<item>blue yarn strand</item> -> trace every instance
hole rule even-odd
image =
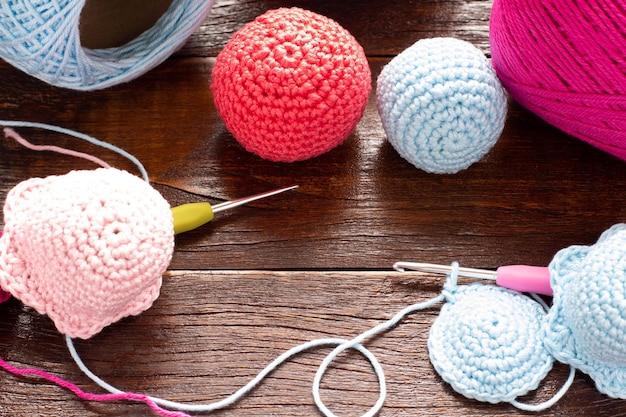
[[[213,411],[227,407],[235,403],[244,397],[272,372],[276,370],[279,366],[294,356],[305,351],[322,346],[335,345],[345,345],[351,342],[344,339],[325,338],[327,339],[317,339],[297,346],[283,353],[268,365],[252,380],[233,394],[222,400],[206,404],[186,404],[149,396],[148,398],[158,405],[172,409],[183,411],[196,412],[208,412]],[[73,359],[84,374],[99,386],[109,392],[115,394],[123,394],[124,392],[106,382],[92,372],[84,363],[78,354],[71,338],[66,335],[66,343]],[[371,364],[380,382],[384,380],[384,372],[381,366],[375,357],[368,349],[361,345],[352,345],[348,347],[359,351]],[[332,414],[323,413],[327,416],[335,416]]]
[[[283,353],[268,365],[248,383],[230,396],[222,400],[206,404],[186,404],[155,397],[147,397],[152,401],[161,406],[180,411],[199,412],[210,412],[230,406],[243,398],[272,372],[285,362],[294,356],[310,349],[323,346],[336,345],[337,347],[324,359],[315,376],[312,391],[315,403],[321,413],[327,417],[338,417],[324,404],[320,394],[320,387],[321,381],[331,363],[343,352],[349,349],[356,349],[370,363],[379,382],[379,397],[374,406],[360,417],[373,417],[381,410],[386,398],[386,383],[384,371],[374,354],[361,344],[365,340],[390,329],[395,326],[406,316],[416,311],[423,310],[443,301],[445,296],[441,295],[424,302],[407,307],[387,321],[365,332],[351,340],[332,338],[316,339],[297,346]],[[123,394],[124,392],[106,382],[92,372],[84,363],[78,354],[71,338],[66,336],[66,343],[73,359],[81,371],[100,387],[113,394]]]
[[[126,158],[136,165],[141,174],[142,178],[149,183],[149,176],[144,166],[135,156],[121,148],[114,145],[83,133],[57,126],[43,123],[23,121],[16,121],[0,120],[0,125],[8,127],[13,127],[36,128],[52,131],[70,136],[86,141],[92,144],[114,152]]]
[[[516,400],[511,401],[510,403],[519,409],[524,411],[535,412],[543,411],[551,407],[557,403],[567,392],[573,383],[575,378],[576,370],[573,366],[570,366],[570,369],[568,377],[565,383],[553,397],[546,401],[538,404],[528,404],[516,401]]]

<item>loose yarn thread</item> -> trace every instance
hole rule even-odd
[[[109,164],[101,159],[89,154],[68,149],[52,145],[35,145],[25,139],[12,129],[10,128],[4,128],[5,137],[12,139],[26,148],[36,151],[48,151],[84,159],[92,162],[104,168],[112,168]]]
[[[0,120],[0,125],[7,127],[19,127],[45,130],[62,134],[79,139],[101,148],[106,149],[118,154],[127,159],[135,165],[139,171],[144,181],[149,182],[149,176],[143,164],[133,155],[123,149],[108,142],[101,140],[89,135],[73,130],[49,124],[37,122],[6,120]],[[65,150],[56,146],[51,148],[43,149],[34,146],[35,150],[47,150],[84,158],[84,154],[78,153],[71,150]],[[98,163],[99,158],[90,160],[105,168],[110,165],[103,161]],[[14,138],[19,135],[15,134]],[[29,141],[22,140],[26,143]],[[89,157],[93,158],[90,154]]]
[[[242,398],[273,371],[290,358],[297,354],[315,347],[330,345],[338,345],[335,349],[327,355],[317,370],[312,387],[312,392],[315,404],[323,415],[330,417],[337,417],[325,404],[321,398],[320,391],[321,382],[331,363],[343,352],[349,349],[355,349],[369,361],[377,377],[379,385],[379,397],[375,404],[365,413],[360,417],[373,417],[380,411],[386,398],[386,385],[384,371],[375,356],[361,344],[367,339],[389,330],[395,326],[408,315],[431,307],[444,300],[444,296],[440,295],[429,300],[406,307],[390,319],[350,340],[340,339],[316,339],[297,346],[287,351],[274,360],[251,381],[232,395],[223,400],[208,404],[185,404],[154,397],[147,397],[152,401],[159,405],[173,409],[188,411],[205,412],[214,411],[233,404]],[[71,338],[66,336],[66,343],[72,357],[83,373],[102,388],[111,393],[121,394],[125,392],[112,386],[91,372],[81,359],[76,350]]]
[[[622,22],[626,11],[622,2],[614,1],[585,0],[574,2],[566,0],[496,0],[493,5],[490,24],[490,39],[493,64],[498,76],[513,99],[559,129],[622,159],[626,159],[626,74],[623,68],[626,57],[626,29]]]
[[[55,86],[86,91],[105,88],[132,80],[157,66],[183,45],[186,40],[203,23],[215,0],[174,0],[171,6],[155,25],[133,40],[119,47],[100,49],[88,49],[81,45],[79,25],[81,13],[86,0],[50,0],[45,2],[30,0],[14,0],[0,3],[0,57],[21,70],[45,82]]]

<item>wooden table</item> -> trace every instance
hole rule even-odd
[[[457,175],[426,174],[403,160],[386,141],[372,92],[363,120],[342,146],[317,158],[292,164],[267,162],[243,150],[225,128],[215,110],[208,84],[216,55],[238,28],[264,11],[282,6],[301,6],[337,20],[361,42],[369,58],[374,80],[383,65],[421,37],[453,36],[472,42],[489,56],[488,28],[490,0],[406,1],[328,1],[218,0],[208,20],[170,60],[136,81],[102,91],[83,93],[50,87],[0,62],[0,118],[52,123],[84,132],[119,145],[137,156],[148,168],[153,185],[174,205],[190,201],[208,200],[213,203],[297,183],[298,190],[219,214],[210,225],[177,237],[175,254],[157,303],[142,315],[124,320],[76,346],[89,366],[105,380],[124,389],[188,402],[215,401],[237,390],[285,349],[318,337],[351,338],[389,318],[404,307],[440,294],[442,277],[391,271],[394,261],[420,261],[490,268],[505,264],[547,265],[559,249],[576,244],[592,244],[607,227],[626,220],[626,164],[552,127],[512,102],[505,130],[495,148],[479,162]],[[508,404],[491,405],[464,398],[443,382],[429,363],[426,342],[429,329],[440,306],[407,316],[397,327],[365,343],[385,368],[389,395],[379,416],[453,416],[524,415]],[[76,368],[51,321],[12,300],[0,306],[0,357],[20,366],[33,366],[74,381],[89,392],[99,389]],[[315,371],[331,348],[317,348],[292,358],[243,400],[214,416],[318,416],[310,391]],[[99,404],[79,401],[69,392],[49,384],[0,372],[0,414],[8,416],[153,416],[144,405],[121,403]],[[361,415],[374,404],[379,391],[371,366],[354,352],[342,355],[322,382],[322,395],[328,406],[339,416]],[[29,177],[63,173],[72,168],[93,168],[90,163],[63,156],[31,152],[4,138],[0,142],[0,195],[3,200],[11,186]],[[598,393],[590,379],[579,373],[570,391],[555,407],[539,415],[626,416],[626,403]],[[125,159],[64,137],[34,130],[19,131],[34,142],[59,144],[94,153],[117,167],[134,170]],[[550,397],[564,382],[568,368],[557,364],[538,391],[522,399],[536,403]]]

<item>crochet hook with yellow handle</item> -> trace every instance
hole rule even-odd
[[[299,185],[295,185],[274,190],[242,198],[213,205],[207,202],[189,203],[171,208],[174,224],[174,232],[177,234],[189,231],[201,226],[211,221],[214,217],[215,213],[249,203],[253,201],[278,194],[287,191],[295,189]]]

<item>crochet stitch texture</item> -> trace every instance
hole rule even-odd
[[[101,49],[88,49],[81,45],[79,28],[81,12],[86,0],[12,0],[0,2],[0,57],[21,70],[52,85],[79,90],[92,90],[104,88],[134,79],[161,63],[182,45],[204,20],[213,4],[213,0],[176,0],[155,25],[135,39],[120,47]]]
[[[150,307],[159,294],[162,276],[170,262],[174,246],[173,223],[169,205],[158,192],[142,179],[124,171],[103,168],[92,171],[73,171],[65,175],[30,179],[15,186],[8,194],[4,208],[4,230],[0,240],[0,286],[27,305],[50,317],[60,332],[71,337],[89,338],[106,326],[126,316],[138,314]]]
[[[467,168],[486,154],[497,141],[503,130],[507,112],[507,97],[489,62],[482,52],[468,42],[452,38],[432,38],[420,40],[394,58],[381,72],[377,80],[377,105],[388,140],[402,157],[417,167],[431,173],[452,174]]]
[[[520,293],[500,287],[475,283],[471,285],[457,286],[446,285],[444,293],[447,301],[431,328],[428,341],[430,359],[437,372],[458,392],[470,398],[492,403],[510,402],[536,388],[552,367],[553,359],[545,348],[541,336],[541,324],[546,313],[538,303]]]
[[[553,305],[549,312],[543,328],[546,347],[557,360],[571,365],[589,375],[595,382],[598,390],[612,397],[626,399],[626,294],[624,290],[626,281],[626,224],[617,224],[603,233],[594,246],[572,246],[559,251],[550,264],[551,284],[554,291]]]
[[[363,49],[351,34],[333,20],[312,12],[296,8],[283,8],[269,11],[247,24],[235,34],[218,56],[212,74],[212,88],[215,104],[227,128],[246,150],[272,161],[292,162],[312,158],[330,150],[342,143],[354,129],[363,114],[371,88],[371,74]]]
[[[569,0],[554,0],[547,2],[531,0],[495,0],[492,8],[489,33],[493,64],[500,79],[512,98],[546,121],[567,133],[626,161],[626,72],[623,65],[626,60],[626,27],[624,23],[624,5],[623,1],[584,0],[573,2]]]

